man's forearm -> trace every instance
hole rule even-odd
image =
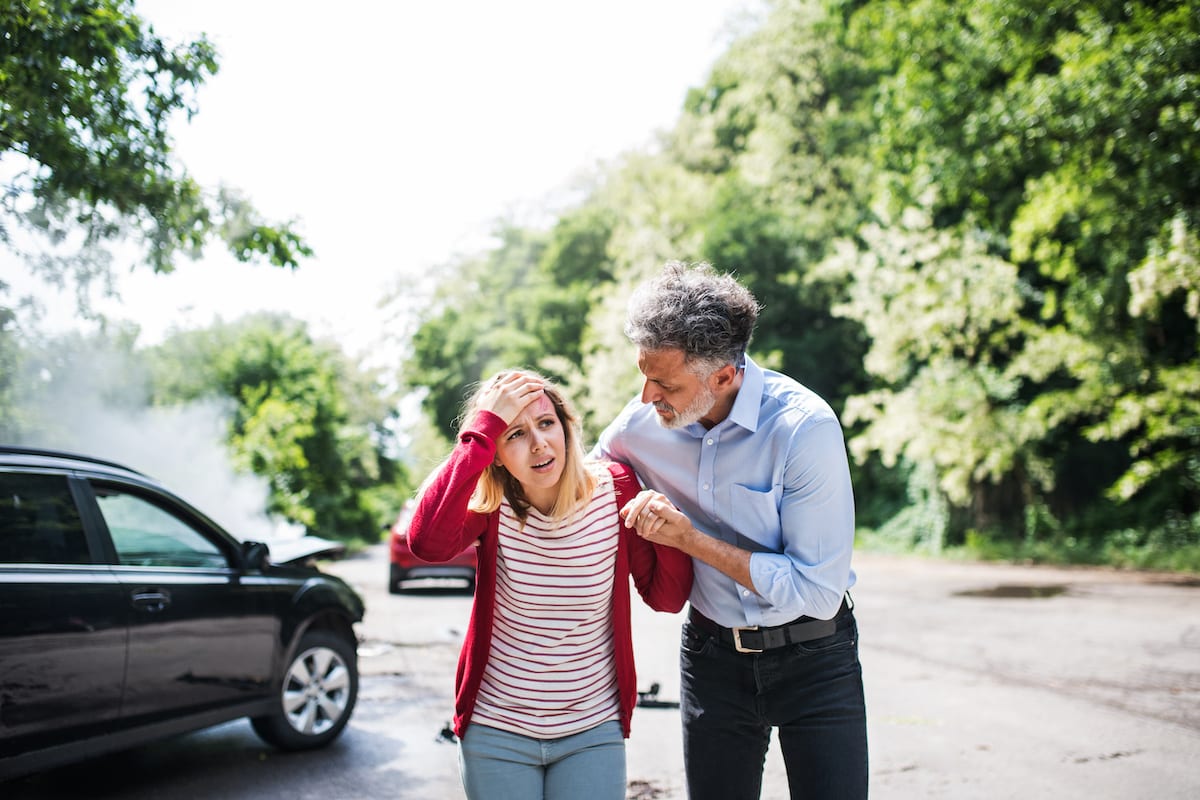
[[[677,548],[726,575],[743,587],[758,594],[754,586],[750,571],[750,561],[751,553],[724,541],[708,535],[692,527],[682,538],[681,536]]]
[[[750,552],[706,534],[696,528],[687,516],[677,509],[664,495],[652,490],[643,490],[620,510],[621,517],[644,538],[650,541],[672,547],[721,572],[745,588],[758,594],[750,574]]]

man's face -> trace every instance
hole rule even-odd
[[[644,377],[641,399],[643,403],[652,403],[655,407],[660,424],[669,429],[680,429],[699,421],[712,409],[716,401],[716,396],[706,380],[701,379],[686,366],[683,350],[677,349],[665,349],[653,351],[638,350],[638,366]]]

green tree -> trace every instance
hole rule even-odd
[[[1200,209],[1200,154],[1195,133],[1200,125],[1200,19],[1193,2],[1141,3],[1040,2],[1004,0],[963,5],[944,1],[851,3],[847,43],[879,78],[861,106],[874,116],[875,193],[862,199],[874,203],[885,225],[861,230],[857,256],[837,257],[834,271],[856,283],[845,313],[871,327],[869,366],[884,386],[856,402],[854,413],[870,427],[856,446],[937,466],[937,483],[962,513],[956,535],[977,526],[1031,538],[1064,520],[1097,523],[1096,530],[1175,519],[1195,532],[1200,504],[1200,384],[1194,266]]]
[[[576,384],[583,355],[583,336],[588,310],[597,287],[611,280],[607,249],[612,224],[610,214],[598,205],[585,205],[562,216],[547,233],[504,226],[497,233],[498,245],[492,251],[456,264],[423,315],[412,341],[412,352],[406,372],[409,386],[426,390],[425,405],[442,434],[453,438],[460,409],[473,384],[496,370],[509,367],[532,367],[565,384]]]
[[[171,125],[196,113],[195,90],[217,70],[217,54],[206,38],[170,46],[135,14],[131,0],[11,0],[0,7],[0,168],[5,180],[0,196],[0,245],[26,260],[30,267],[54,283],[73,281],[81,287],[110,280],[110,258],[96,251],[108,242],[132,241],[146,244],[148,264],[157,272],[170,271],[179,253],[195,257],[211,238],[221,238],[240,261],[261,257],[278,266],[293,267],[312,252],[291,224],[268,224],[236,190],[204,191],[172,157]],[[38,245],[25,245],[18,231],[32,234]],[[65,256],[55,255],[65,244],[78,249]],[[9,288],[0,281],[0,303]]]
[[[430,389],[431,411],[448,431],[467,386],[491,368],[565,354],[559,369],[594,426],[604,424],[636,390],[637,375],[621,325],[630,288],[667,259],[705,260],[738,273],[766,305],[753,347],[760,360],[795,375],[842,406],[858,468],[856,487],[868,505],[887,498],[862,519],[878,522],[911,503],[888,527],[908,526],[935,548],[985,534],[1012,542],[1083,541],[1093,554],[1136,540],[1187,550],[1200,536],[1200,152],[1200,17],[1192,0],[1161,3],[1009,0],[770,0],[759,23],[743,32],[684,103],[679,122],[653,149],[625,154],[610,165],[552,233],[508,230],[496,250],[460,265],[424,318],[410,375]],[[587,307],[583,326],[539,314],[545,309],[575,310]],[[908,479],[907,498],[896,492],[895,477]],[[528,302],[511,308],[506,291]]]
[[[660,217],[677,227],[670,256],[710,261],[719,268],[735,272],[764,304],[752,349],[757,361],[792,375],[822,395],[839,411],[846,399],[869,388],[873,383],[862,364],[868,341],[860,321],[833,313],[834,304],[844,293],[848,278],[814,270],[837,237],[850,234],[872,217],[869,205],[860,202],[868,171],[871,120],[855,108],[871,78],[855,55],[840,45],[841,21],[825,3],[809,0],[772,3],[760,24],[744,31],[716,63],[705,84],[692,90],[662,153],[688,194],[669,198]],[[876,457],[856,466],[855,482],[861,494],[860,519],[870,525],[893,514],[901,498]],[[619,331],[619,320],[610,316],[608,324]],[[644,267],[629,274],[630,279],[644,275]]]
[[[264,477],[270,485],[270,511],[305,526],[314,534],[345,540],[373,541],[381,525],[391,519],[411,488],[406,470],[398,460],[392,430],[397,398],[383,388],[376,373],[354,364],[333,344],[315,340],[301,321],[280,315],[255,315],[233,323],[178,333],[147,353],[151,370],[152,400],[157,404],[174,404],[206,398],[224,398],[234,402],[228,441],[237,463],[245,470]]]

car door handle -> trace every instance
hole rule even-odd
[[[171,599],[169,593],[162,591],[148,590],[150,591],[137,591],[133,593],[132,598],[133,605],[136,609],[152,612],[160,612],[167,608],[171,603]]]

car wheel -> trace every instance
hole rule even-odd
[[[303,636],[293,658],[287,664],[276,699],[278,706],[272,714],[251,720],[254,730],[267,742],[285,750],[301,750],[324,746],[339,735],[349,720],[357,698],[358,682],[356,651],[353,643],[329,631],[310,631]]]
[[[403,569],[394,564],[389,564],[389,578],[388,589],[390,594],[398,594],[402,593],[402,588],[401,584],[405,577],[405,573]]]

